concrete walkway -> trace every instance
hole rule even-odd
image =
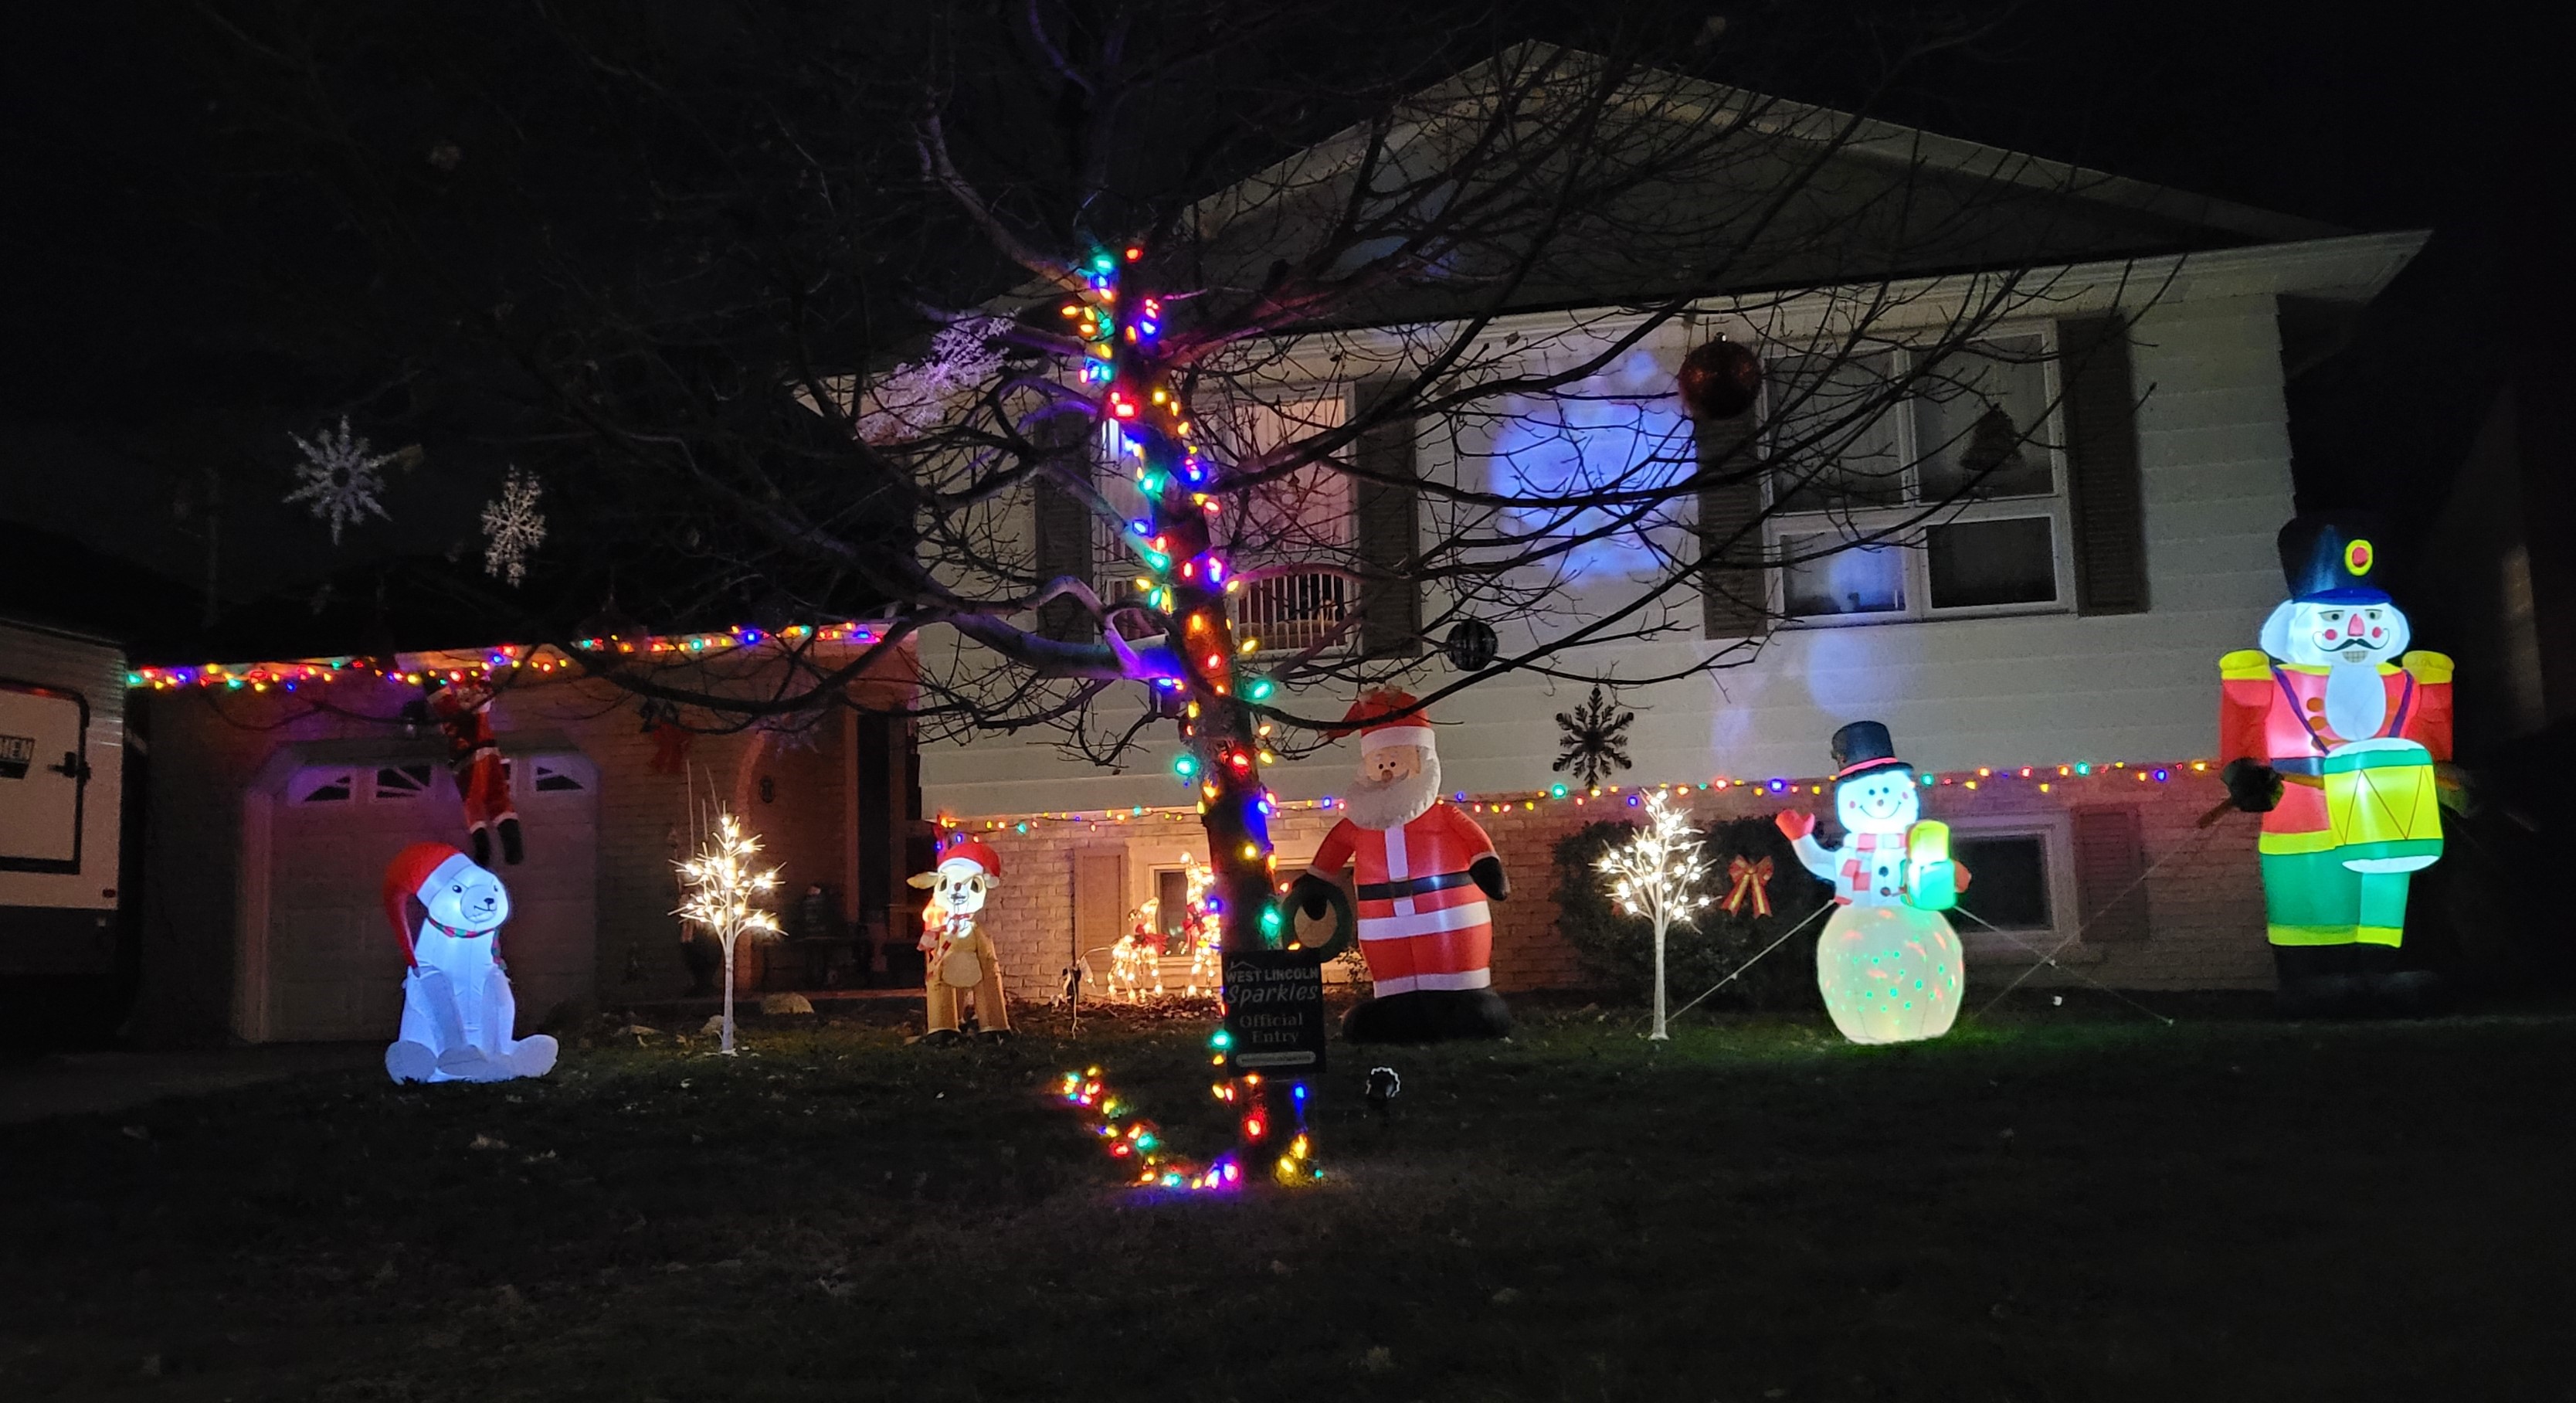
[[[169,1097],[196,1095],[319,1072],[382,1067],[382,1046],[352,1043],[260,1046],[185,1052],[97,1052],[53,1054],[29,1061],[0,1063],[0,1124],[31,1122],[56,1116],[117,1111]]]

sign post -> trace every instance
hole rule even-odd
[[[1231,1070],[1238,1075],[1247,1072],[1286,1072],[1300,1081],[1324,1070],[1326,1026],[1321,967],[1309,952],[1292,950],[1231,951],[1223,956],[1224,995]]]

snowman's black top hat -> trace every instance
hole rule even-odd
[[[1884,724],[1874,721],[1861,721],[1848,724],[1834,733],[1831,742],[1832,759],[1836,769],[1834,779],[1838,782],[1882,769],[1899,768],[1911,772],[1912,767],[1895,756],[1891,737]]]
[[[2390,604],[2390,596],[2373,582],[2379,555],[2372,538],[2377,520],[2363,513],[2332,511],[2297,516],[2283,527],[2276,542],[2287,585],[2294,602],[2351,605]]]

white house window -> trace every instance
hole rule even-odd
[[[567,768],[543,759],[533,761],[531,785],[537,793],[580,792],[587,787],[580,777]]]
[[[1996,336],[1954,351],[1935,365],[1909,347],[1827,358],[1783,358],[1775,364],[1774,393],[1786,397],[1773,414],[1770,544],[1779,566],[1779,606],[1788,617],[1805,623],[1841,623],[2064,609],[2073,601],[2067,506],[2050,337],[2033,332]],[[1911,375],[1913,383],[1891,411],[1888,390]]]
[[[1970,815],[1950,819],[1952,857],[1971,874],[1951,921],[1971,956],[2023,963],[2058,949],[2079,926],[2072,830],[2063,813],[2019,815]]]
[[[1354,484],[1348,476],[1319,461],[1251,491],[1237,507],[1220,515],[1217,543],[1237,576],[1298,562],[1349,563],[1358,544]],[[1342,574],[1314,571],[1251,578],[1232,594],[1231,611],[1238,637],[1257,640],[1263,652],[1301,651],[1332,636],[1354,594]],[[1338,427],[1349,418],[1348,396],[1335,394],[1315,398],[1240,404],[1202,414],[1199,419],[1210,452],[1229,464],[1246,462],[1281,445]],[[1111,605],[1140,599],[1145,577],[1135,573],[1131,543],[1105,531],[1094,547],[1110,574],[1103,596]],[[1125,511],[1142,514],[1143,500],[1133,489],[1134,457],[1112,458],[1108,471],[1120,475],[1108,493]],[[1122,632],[1133,638],[1146,631],[1132,614],[1122,617]]]
[[[2040,833],[1966,833],[1954,835],[1953,857],[1971,873],[1972,902],[1964,894],[1960,900],[1989,926],[2011,932],[2049,932],[2055,925],[2047,835]]]

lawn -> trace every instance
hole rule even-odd
[[[1685,1023],[1668,1046],[1643,1043],[1626,1013],[1536,1012],[1514,1042],[1366,1055],[1338,1044],[1316,1121],[1327,1179],[1315,1188],[1196,1200],[1132,1192],[1049,1089],[1062,1069],[1096,1062],[1179,1141],[1222,1147],[1198,1023],[1087,1018],[1078,1043],[1040,1012],[1013,1045],[929,1050],[864,1021],[754,1023],[744,1057],[597,1030],[544,1083],[404,1089],[336,1072],[99,1116],[0,1128],[0,1397],[274,1399],[1657,1399],[2566,1398],[2576,1255],[2576,1017],[2503,1014],[2418,1023],[2293,1025],[2213,1008],[2169,1027],[2118,1007],[2050,1006],[2045,998],[1925,1046],[1855,1049],[1814,1019]],[[1372,1061],[1398,1066],[1405,1090],[1382,1119],[1357,1094]]]

